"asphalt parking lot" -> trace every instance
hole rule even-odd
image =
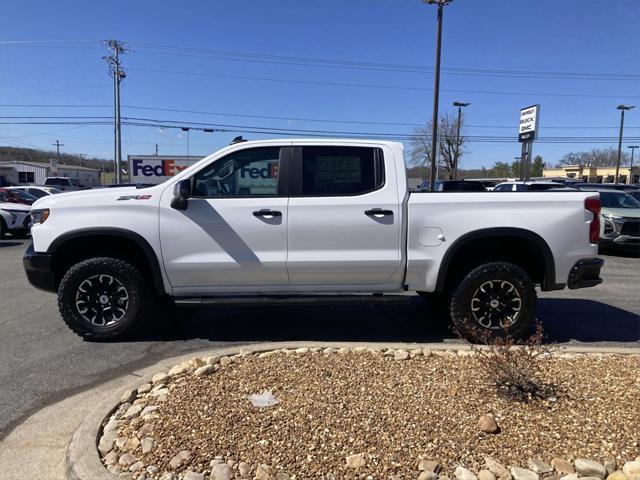
[[[136,338],[126,342],[108,343],[88,343],[74,335],[59,318],[55,295],[30,288],[23,272],[21,258],[30,241],[8,239],[0,242],[0,386],[0,438],[8,433],[13,426],[30,413],[52,402],[128,371],[151,364],[163,358],[202,349],[237,343],[298,340],[391,342],[457,342],[445,321],[417,296],[409,296],[387,303],[329,304],[236,304],[194,308],[178,307],[149,324]],[[640,257],[601,255],[605,260],[602,285],[589,289],[542,293],[537,312],[551,341],[568,345],[589,345],[640,347]]]

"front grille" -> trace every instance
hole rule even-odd
[[[24,220],[23,223],[23,227],[28,228],[31,224],[31,216],[29,215],[27,215]]]
[[[620,232],[624,235],[636,236],[640,236],[640,219],[635,221],[625,221],[623,224]]]

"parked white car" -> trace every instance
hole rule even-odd
[[[37,198],[60,193],[63,193],[63,191],[57,188],[45,186],[40,186],[31,185],[27,186],[19,186],[5,187],[9,190],[20,190],[28,193],[32,195]]]
[[[44,186],[53,187],[65,192],[70,191],[76,191],[81,190],[82,187],[79,183],[77,179],[65,177],[47,177],[44,182]]]
[[[511,181],[507,182],[503,182],[495,186],[491,191],[496,192],[517,192],[538,191],[542,191],[565,188],[565,185],[558,182],[528,181]]]
[[[31,224],[31,218],[30,214],[31,210],[30,206],[21,204],[4,202],[0,202],[0,239],[4,238],[7,233],[9,233],[15,237],[24,237],[28,235]]]
[[[470,323],[496,334],[526,335],[535,317],[537,284],[543,290],[590,287],[599,284],[602,260],[597,258],[600,200],[595,192],[523,193],[509,197],[478,192],[409,192],[403,147],[399,142],[359,140],[295,139],[235,143],[198,162],[159,185],[143,189],[131,188],[92,190],[45,197],[34,203],[33,245],[26,252],[23,263],[30,282],[38,288],[56,292],[62,318],[73,331],[88,339],[108,339],[127,335],[147,317],[153,305],[165,298],[198,298],[235,295],[274,296],[369,294],[392,294],[412,290],[428,298],[440,298],[456,324]]]

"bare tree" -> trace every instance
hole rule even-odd
[[[458,167],[459,167],[465,150],[464,147],[468,141],[466,137],[463,133],[464,127],[464,114],[461,118],[460,138],[457,140],[457,115],[448,113],[440,117],[438,129],[438,165],[442,167],[446,170],[448,179],[453,181],[454,177],[456,150],[457,146],[459,150],[458,157]],[[416,127],[413,132],[414,137],[411,142],[410,160],[413,165],[429,167],[431,160],[431,140],[432,122],[430,121],[423,127]]]
[[[594,167],[603,166],[615,166],[617,162],[617,150],[613,148],[603,149],[596,148],[585,152],[570,152],[564,155],[557,164],[558,167],[569,165],[594,166]],[[623,152],[621,159],[621,165],[628,165],[629,156],[628,154]]]

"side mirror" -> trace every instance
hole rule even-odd
[[[174,197],[171,203],[171,207],[175,209],[182,210],[186,210],[188,206],[188,200],[192,193],[191,186],[191,180],[189,179],[187,180],[182,180],[177,183],[174,188]]]

